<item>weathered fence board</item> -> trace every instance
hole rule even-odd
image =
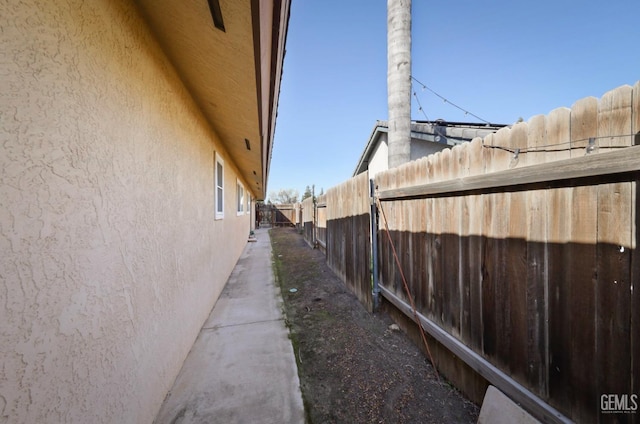
[[[466,197],[468,204],[469,226],[466,251],[468,251],[468,259],[466,267],[469,271],[470,300],[469,305],[470,326],[469,330],[470,336],[470,346],[477,352],[483,352],[483,318],[482,314],[483,308],[482,300],[483,284],[483,261],[485,245],[481,236],[483,231],[483,222],[481,217],[485,216],[483,195],[472,195]],[[476,139],[470,143],[468,147],[470,160],[469,165],[469,175],[479,175],[485,172],[482,150],[482,139]]]
[[[468,197],[456,197],[454,209],[460,211],[456,233],[458,235],[457,252],[454,254],[459,258],[457,264],[458,282],[460,297],[459,319],[460,323],[460,339],[469,345],[472,339],[471,330],[471,287],[472,281],[470,275],[472,270],[469,264],[471,262],[472,252],[465,248],[470,238],[469,228],[471,224],[471,216],[469,212],[469,205],[470,201]],[[461,146],[457,146],[452,149],[455,160],[457,169],[453,172],[453,177],[460,176],[468,176],[470,165],[469,151]]]
[[[431,256],[433,263],[433,272],[434,298],[432,308],[435,323],[442,325],[444,321],[444,313],[446,300],[444,290],[445,280],[447,276],[444,272],[443,229],[443,215],[448,213],[448,210],[443,210],[442,199],[434,199],[432,220],[434,224],[433,229],[434,231],[433,236]],[[434,174],[439,180],[443,179],[444,171],[443,166],[442,153],[438,152],[435,156],[433,166],[434,170]]]
[[[314,237],[315,231],[315,208],[314,201],[313,197],[309,197],[300,202],[300,208],[302,211],[302,226],[303,236],[306,242],[313,248],[316,241]]]
[[[371,311],[373,305],[370,268],[371,252],[370,238],[369,195],[369,182],[367,173],[363,173],[327,191],[326,196],[327,213],[326,217],[327,223],[326,250],[328,266],[342,278],[345,283],[367,308]]]
[[[548,190],[546,213],[547,217],[547,259],[546,264],[548,284],[548,328],[554,331],[547,331],[548,347],[548,394],[550,405],[571,412],[571,377],[570,373],[571,335],[571,311],[569,304],[571,294],[570,287],[571,269],[565,265],[571,262],[567,246],[571,237],[572,188],[559,188]],[[567,108],[557,108],[548,115],[546,129],[547,145],[556,146],[556,152],[547,153],[548,160],[552,162],[570,158],[570,120],[571,110]]]
[[[598,186],[597,227],[597,244],[596,249],[597,261],[596,312],[596,361],[598,368],[597,393],[602,394],[631,394],[631,382],[628,377],[631,373],[630,341],[630,304],[628,300],[631,286],[630,273],[631,215],[631,183],[617,183]],[[631,101],[632,87],[621,87],[604,95],[598,105],[598,136],[622,136],[604,140],[607,146],[630,146],[633,138],[625,135],[631,134],[632,124]]]
[[[528,211],[527,196],[530,192],[524,191],[509,193],[508,224],[506,232],[502,236],[506,241],[505,263],[506,269],[504,284],[508,287],[509,309],[509,315],[508,336],[511,341],[506,360],[512,377],[526,386],[529,364],[527,352],[529,334],[527,324],[528,311],[527,296],[527,254],[529,246],[527,242],[527,217]],[[511,149],[525,149],[528,144],[528,123],[523,122],[515,125],[510,132],[508,144]],[[528,155],[524,154],[516,159],[514,154],[509,159],[509,168],[519,165],[520,161],[527,163]]]
[[[577,421],[588,422],[598,415],[598,406],[593,400],[598,399],[597,386],[594,372],[597,368],[595,350],[596,343],[595,334],[596,295],[597,255],[596,247],[597,237],[597,215],[596,210],[598,189],[594,185],[585,187],[578,187],[573,190],[570,243],[568,245],[570,262],[562,264],[569,268],[571,273],[563,283],[571,285],[569,307],[571,314],[570,376],[572,396],[572,418]],[[597,98],[590,97],[580,100],[573,105],[571,116],[571,142],[579,145],[585,145],[584,140],[597,136]],[[572,150],[572,157],[584,155],[583,150]]]
[[[319,248],[326,253],[326,196],[323,194],[318,196],[313,196],[305,198],[299,205],[300,212],[301,229],[305,240],[310,246]]]
[[[451,211],[456,209],[458,199],[451,197],[441,199],[442,226],[441,230],[442,236],[442,249],[443,269],[448,270],[443,281],[443,288],[444,298],[443,309],[444,324],[449,328],[453,335],[460,337],[461,294],[461,290],[459,278],[459,247],[460,243],[459,228],[459,223],[460,219],[458,214],[452,214]],[[443,178],[450,179],[455,177],[458,171],[458,166],[456,154],[459,150],[454,151],[446,148],[442,153],[443,167]],[[406,206],[410,208],[410,203]]]
[[[548,360],[547,321],[548,287],[547,270],[545,265],[548,252],[547,225],[549,218],[547,214],[548,195],[547,191],[530,192],[525,193],[526,207],[525,211],[526,219],[524,234],[526,253],[526,280],[525,289],[526,309],[525,313],[526,325],[526,382],[545,398],[548,394],[547,377]],[[546,116],[538,115],[528,121],[527,147],[542,149],[549,143],[546,132]],[[540,154],[524,155],[525,165],[536,165],[544,162],[544,157]],[[538,240],[533,244],[528,240]]]

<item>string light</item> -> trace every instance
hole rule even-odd
[[[635,134],[624,134],[620,135],[610,135],[586,138],[553,144],[549,144],[530,148],[510,148],[494,145],[484,144],[484,139],[482,145],[484,148],[488,148],[502,150],[514,154],[514,159],[517,159],[520,154],[533,153],[538,153],[559,152],[575,150],[585,150],[586,154],[592,153],[598,151],[598,146],[595,140],[602,139],[609,139],[625,137],[632,137],[637,135]],[[572,143],[577,143],[584,142],[588,142],[588,146],[571,146]],[[545,147],[554,147],[568,144],[570,146],[565,148],[548,149]],[[610,146],[606,148],[627,148],[632,146]]]
[[[465,113],[465,116],[470,115],[483,122],[491,126],[491,122],[486,120],[471,112],[465,109],[450,101],[441,95],[430,88],[420,81],[415,78],[416,77],[411,76],[412,79],[417,83],[422,86],[423,92],[425,89],[429,91],[441,99],[442,99],[445,104],[449,104],[456,108]],[[414,90],[413,93],[417,100],[417,96]]]
[[[587,147],[586,148],[586,154],[590,154],[598,151],[598,146],[595,141],[595,138],[589,138],[589,143]]]
[[[638,137],[638,134],[624,134],[620,135],[612,135],[593,137],[551,144],[541,145],[529,148],[508,148],[500,146],[484,144],[484,139],[482,145],[485,148],[491,148],[506,151],[513,154],[512,161],[513,166],[517,165],[520,154],[532,153],[555,152],[569,151],[579,149],[585,150],[586,154],[594,153],[598,151],[597,139],[610,139],[622,137]],[[470,115],[483,122],[488,125],[492,125],[492,123],[465,109],[452,102],[421,82],[413,76],[410,77],[422,87],[422,92],[426,89],[441,99],[445,104],[449,104],[464,112],[465,116]],[[412,93],[419,107],[418,109],[424,116],[427,121],[431,121],[424,110],[415,90]],[[587,146],[571,146],[572,143],[584,142],[585,141],[589,142]],[[564,145],[569,145],[565,148],[546,149],[549,147],[558,147]],[[630,146],[610,146],[610,148],[625,148]]]
[[[509,168],[513,168],[516,167],[519,161],[520,148],[516,148],[514,152],[514,155],[511,160],[509,166]]]
[[[422,112],[424,116],[427,121],[431,121],[428,117],[422,106],[420,101],[415,91],[413,91],[413,94],[419,107],[418,110]],[[436,135],[435,139],[436,143],[441,141],[441,137],[444,137],[446,140],[446,136],[440,132],[438,126],[434,125],[433,127],[437,135]]]

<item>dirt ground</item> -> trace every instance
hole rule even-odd
[[[322,252],[307,245],[300,234],[294,228],[275,228],[270,230],[276,277],[281,288],[287,319],[296,356],[308,423],[476,423],[480,408],[465,398],[443,378],[438,382],[430,364],[420,350],[402,332],[395,329],[391,320],[385,312],[369,313],[328,267]]]

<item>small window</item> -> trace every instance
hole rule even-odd
[[[244,214],[244,188],[240,181],[237,181],[237,215],[241,215]]]
[[[247,201],[246,214],[250,214],[251,212],[251,195],[248,191],[246,197],[247,197]]]
[[[222,159],[219,155],[215,155],[215,198],[214,202],[215,204],[215,219],[222,219],[224,216],[224,163]]]

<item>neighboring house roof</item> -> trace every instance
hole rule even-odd
[[[459,144],[470,141],[477,137],[483,137],[500,129],[507,126],[503,124],[470,123],[458,122],[449,122],[442,120],[434,121],[412,121],[411,126],[412,150],[415,143],[425,142],[433,145],[434,150],[439,150]],[[377,149],[382,141],[386,142],[386,135],[388,132],[388,122],[378,120],[374,126],[366,146],[354,171],[353,176],[357,175],[367,170],[370,162]],[[416,159],[415,155],[412,151],[411,159]]]
[[[136,0],[142,13],[166,54],[217,136],[231,157],[257,199],[264,199],[271,157],[276,116],[291,0],[250,0],[234,1],[212,0]]]

